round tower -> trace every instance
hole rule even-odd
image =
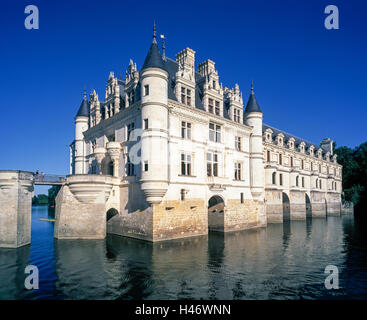
[[[86,155],[86,144],[84,138],[83,132],[84,132],[88,129],[89,117],[89,108],[86,93],[84,89],[84,96],[77,114],[75,117],[75,153],[74,164],[75,168],[74,170],[74,174],[87,174],[86,161],[85,157]]]
[[[141,82],[141,111],[142,123],[141,152],[142,173],[141,178],[141,187],[149,204],[160,203],[168,188],[168,74],[164,67],[164,62],[161,56],[156,40],[156,32],[154,23],[153,34],[153,40],[143,65],[140,76]]]
[[[259,198],[263,194],[264,188],[264,174],[263,153],[262,130],[262,126],[263,114],[257,102],[256,98],[254,94],[253,85],[253,81],[251,84],[251,92],[244,114],[244,123],[252,128],[252,133],[250,137],[250,178],[251,192],[254,198]]]

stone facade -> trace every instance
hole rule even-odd
[[[33,186],[34,180],[33,173],[22,171],[0,171],[0,247],[4,247],[15,248],[30,244],[31,238],[31,208],[33,192]]]
[[[75,140],[70,147],[70,174],[65,185],[58,196],[56,237],[88,237],[95,232],[95,237],[104,237],[106,232],[152,241],[156,241],[207,234],[208,230],[225,232],[265,226],[269,223],[281,223],[284,219],[301,220],[309,216],[317,217],[340,214],[341,166],[337,164],[330,139],[324,139],[319,147],[263,123],[263,114],[255,98],[253,84],[246,107],[243,103],[243,95],[237,84],[231,89],[222,85],[214,62],[208,59],[195,68],[195,51],[187,48],[178,53],[175,60],[161,56],[155,36],[141,70],[131,59],[127,70],[125,80],[117,79],[112,71],[108,78],[104,101],[100,101],[97,93],[93,89],[88,100],[85,95],[75,120]],[[115,193],[104,198],[101,194],[92,201],[84,202],[76,194],[86,192],[81,186],[75,193],[81,176],[85,184],[88,180],[92,189],[98,179],[108,179],[114,177],[113,187]]]

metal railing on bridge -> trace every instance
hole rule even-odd
[[[35,184],[38,185],[61,185],[65,182],[66,178],[67,177],[62,175],[46,174],[42,174],[44,173],[38,174],[36,173],[34,177],[35,179]]]

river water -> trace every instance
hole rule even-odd
[[[52,217],[53,213],[46,207],[32,207],[32,245],[16,249],[0,249],[0,299],[267,299],[367,299],[367,238],[352,216],[331,217],[306,221],[293,221],[287,224],[270,225],[266,228],[225,234],[211,233],[207,236],[198,237],[152,244],[147,242],[116,236],[109,236],[104,240],[53,240],[53,223],[38,219]],[[30,264],[37,266],[39,270],[39,290],[24,289],[25,267]],[[327,265],[335,265],[339,271],[339,289],[326,290],[324,282],[327,276],[324,272]]]

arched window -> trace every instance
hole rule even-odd
[[[268,149],[267,154],[267,161],[270,162],[271,161],[270,156],[270,152]]]
[[[282,185],[283,185],[283,175],[281,174],[279,174],[279,184]]]
[[[322,180],[320,178],[319,184],[319,188],[322,189]]]
[[[296,179],[296,185],[298,188],[299,184],[299,176],[297,176]]]
[[[273,172],[272,177],[272,184],[274,184],[275,186],[276,182],[276,172]]]
[[[279,154],[279,164],[282,165],[282,154]]]
[[[316,179],[315,183],[315,187],[318,188],[318,179]]]
[[[304,189],[305,185],[305,180],[303,176],[302,178],[302,186]]]

